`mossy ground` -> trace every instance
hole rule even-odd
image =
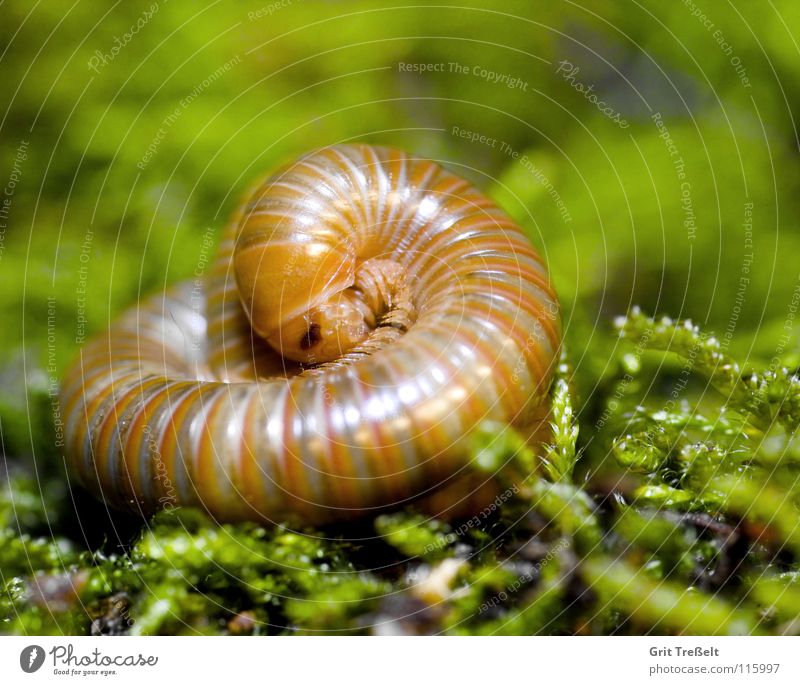
[[[565,359],[552,390],[552,442],[539,452],[529,447],[508,427],[484,424],[473,435],[476,465],[493,473],[506,488],[492,505],[467,520],[444,522],[410,510],[327,530],[216,524],[197,510],[165,510],[128,535],[129,544],[117,550],[107,542],[91,553],[58,532],[69,508],[60,476],[9,474],[0,502],[0,566],[4,588],[0,609],[5,633],[317,633],[592,634],[649,632],[715,634],[800,633],[800,543],[797,429],[800,424],[800,385],[788,370],[745,371],[719,351],[719,343],[688,324],[652,320],[635,311],[617,324],[623,341],[604,392],[576,416],[574,409],[579,391],[570,386],[572,368]],[[690,382],[679,404],[642,390],[681,379],[688,361]]]

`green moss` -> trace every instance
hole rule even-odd
[[[0,558],[4,587],[0,608],[5,632],[251,633],[370,632],[373,622],[400,621],[410,631],[490,634],[637,631],[644,628],[677,633],[785,632],[796,601],[795,577],[800,551],[796,446],[788,376],[751,370],[745,374],[695,327],[680,322],[654,321],[635,312],[618,326],[636,352],[623,345],[617,352],[619,377],[631,378],[619,393],[619,380],[609,379],[597,407],[617,406],[598,421],[586,406],[578,413],[565,362],[551,390],[550,440],[540,449],[526,443],[512,427],[483,423],[471,436],[477,467],[509,486],[504,502],[462,522],[433,519],[411,510],[378,516],[359,544],[348,541],[346,528],[338,534],[249,524],[218,525],[197,511],[177,509],[153,517],[124,553],[86,552],[66,538],[31,536],[26,530],[47,530],[52,514],[44,506],[61,500],[56,475],[37,482],[20,470],[9,476],[0,498]],[[663,373],[667,394],[643,393]],[[672,395],[676,370],[686,379],[679,402]],[[710,381],[720,394],[710,398],[696,378]],[[433,580],[452,561],[455,575]],[[678,364],[665,364],[656,352],[677,356]],[[608,446],[616,467],[592,443]]]
[[[615,607],[622,611],[641,627],[681,634],[722,635],[740,635],[759,634],[758,617],[752,609],[742,608],[718,597],[666,581],[651,579],[646,572],[618,559],[596,555],[584,561],[580,568],[586,583],[597,596],[600,603]]]

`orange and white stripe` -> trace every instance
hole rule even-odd
[[[453,485],[470,471],[466,434],[485,418],[530,427],[548,389],[561,342],[558,302],[540,258],[518,226],[478,189],[436,164],[390,148],[344,144],[314,152],[256,187],[231,219],[199,302],[188,282],[143,302],[90,342],[64,377],[62,395],[69,466],[76,479],[114,506],[149,513],[168,504],[202,506],[219,520],[281,520],[293,516],[306,523],[322,523],[397,506]],[[351,284],[357,264],[375,258],[394,261],[405,269],[415,309],[414,324],[378,350],[312,369],[287,360],[254,334],[237,288],[232,265],[236,247],[261,241],[275,247],[313,240],[331,246],[340,259],[335,276],[308,286],[316,300]],[[289,265],[295,280],[304,263]]]

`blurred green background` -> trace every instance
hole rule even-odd
[[[0,215],[0,418],[6,455],[53,452],[48,393],[85,335],[104,329],[111,318],[145,294],[192,275],[204,255],[204,235],[216,238],[236,198],[254,177],[314,147],[353,140],[396,145],[442,161],[486,189],[525,226],[547,259],[565,308],[565,321],[577,366],[603,367],[612,317],[637,304],[652,313],[691,318],[719,336],[732,354],[766,359],[794,345],[793,293],[798,284],[800,173],[795,115],[800,105],[798,33],[800,10],[793,0],[771,2],[477,2],[396,8],[393,3],[306,1],[196,3],[154,0],[153,5],[116,2],[3,3],[0,9],[2,67],[0,181],[9,199]],[[487,137],[489,144],[452,134],[453,127]],[[442,65],[439,71],[418,72],[419,64]]]

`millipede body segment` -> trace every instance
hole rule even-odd
[[[458,486],[471,472],[467,434],[487,418],[526,429],[536,422],[557,358],[561,334],[557,300],[542,262],[519,226],[466,180],[433,163],[384,146],[338,145],[309,154],[255,187],[231,219],[210,272],[198,282],[185,282],[134,307],[85,346],[64,377],[61,396],[67,457],[72,476],[113,506],[148,513],[171,504],[202,506],[219,520],[284,520],[323,523],[398,506],[429,495],[447,503],[466,496]]]

